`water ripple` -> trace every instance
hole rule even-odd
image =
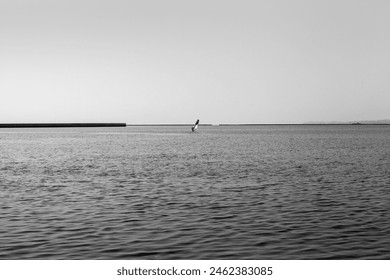
[[[390,259],[390,211],[387,206],[390,196],[389,150],[390,146],[390,128],[377,126],[351,127],[266,126],[262,127],[222,127],[204,128],[196,134],[184,132],[181,127],[162,128],[156,127],[115,129],[27,130],[22,133],[5,132],[0,140],[0,194],[2,198],[0,222],[0,259]]]

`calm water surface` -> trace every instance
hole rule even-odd
[[[366,126],[265,126],[243,127],[200,127],[197,133],[191,133],[189,127],[150,127],[51,129],[0,129],[0,259],[390,259],[390,126]]]

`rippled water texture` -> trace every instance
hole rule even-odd
[[[264,126],[242,127],[200,127],[197,133],[191,133],[189,127],[151,127],[55,129],[0,129],[0,258],[5,259],[390,259],[390,126],[365,126]]]

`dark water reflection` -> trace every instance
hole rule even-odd
[[[135,127],[106,129],[16,129],[0,131],[0,258],[5,259],[390,259],[390,126],[261,126],[257,127],[200,127],[199,133],[191,133],[187,127]]]

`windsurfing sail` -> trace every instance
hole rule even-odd
[[[199,118],[195,123],[193,127],[191,128],[193,132],[198,128],[199,122]]]

